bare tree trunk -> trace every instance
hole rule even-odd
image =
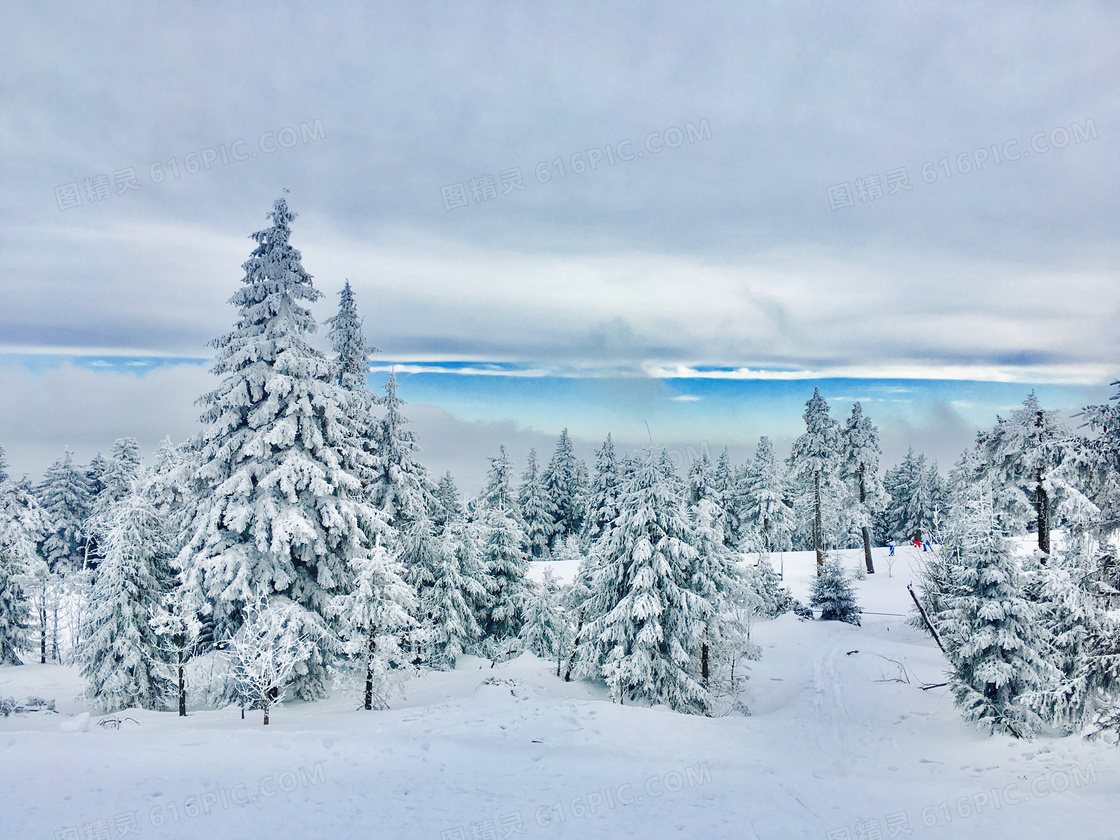
[[[908,590],[922,618],[942,653],[948,656],[945,650],[939,635],[936,630],[918,599],[911,586],[908,585]]]
[[[264,691],[261,696],[261,703],[263,711],[263,725],[269,725],[270,700],[271,700],[270,691]]]
[[[45,606],[39,608],[40,627],[40,631],[41,664],[46,664],[47,660],[47,630],[48,626],[47,621],[47,612]]]
[[[701,673],[703,684],[707,687],[709,676],[709,647],[706,642],[702,644],[701,657]]]
[[[565,682],[570,682],[572,672],[574,664],[574,660],[577,654],[581,639],[585,610],[581,610],[579,616],[574,643],[565,674],[564,679]]]
[[[178,708],[179,716],[186,716],[186,691],[185,680],[184,657],[182,646],[183,642],[180,640],[178,654]]]
[[[822,539],[822,523],[821,506],[820,483],[820,473],[818,471],[814,473],[814,526],[813,530],[814,546],[816,552],[817,576],[821,575],[823,567],[824,557]]]
[[[58,644],[58,617],[59,609],[56,601],[52,611],[52,624],[51,637],[52,641],[51,648],[51,655],[52,659],[61,664],[61,659]]]
[[[871,553],[869,528],[865,524],[861,529],[864,551],[865,565],[867,573],[872,574],[875,572]],[[865,466],[861,464],[859,474],[860,503],[862,508],[866,501],[865,478]]]
[[[1041,552],[1049,555],[1051,547],[1050,532],[1050,524],[1049,499],[1042,482],[1042,471],[1040,468],[1037,475],[1036,496],[1036,505],[1038,545]]]
[[[376,642],[375,637],[375,630],[371,628],[368,641],[367,670],[365,687],[364,706],[365,710],[372,710],[373,690],[373,659],[375,651]]]

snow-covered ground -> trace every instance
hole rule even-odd
[[[1095,840],[1120,837],[1120,747],[1068,738],[1026,742],[987,736],[961,720],[945,687],[922,691],[921,685],[944,681],[944,662],[932,640],[907,625],[913,548],[900,547],[890,577],[885,550],[876,550],[877,574],[855,583],[866,615],[862,627],[785,617],[753,627],[764,657],[751,665],[747,701],[753,714],[706,718],[612,704],[601,686],[557,680],[554,665],[526,655],[500,666],[468,657],[454,673],[432,673],[411,682],[389,711],[363,712],[347,697],[275,708],[268,728],[251,712],[243,722],[237,709],[195,712],[188,716],[130,710],[116,730],[81,717],[80,683],[74,669],[36,665],[0,668],[0,696],[55,698],[59,714],[37,713],[0,717],[0,839],[145,838],[688,838],[1060,838]],[[813,574],[813,554],[799,553],[782,557],[786,583],[803,599]],[[571,564],[552,563],[562,580],[571,577]],[[842,553],[848,569],[860,561],[857,552]]]

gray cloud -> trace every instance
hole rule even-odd
[[[156,15],[124,1],[82,5],[4,4],[0,15],[0,150],[6,188],[0,192],[0,273],[5,283],[0,352],[62,347],[197,355],[233,321],[227,301],[271,201],[287,186],[298,218],[293,239],[327,299],[316,314],[325,318],[345,277],[352,279],[373,341],[392,358],[473,358],[640,373],[647,365],[789,366],[822,370],[899,367],[958,376],[1100,382],[1120,352],[1118,258],[1120,8],[1108,3],[1014,6],[999,3],[679,6],[284,4],[261,10],[206,3],[178,4],[174,16]],[[60,211],[55,188],[134,168],[139,189]],[[489,175],[497,181],[495,197],[446,211],[440,188]],[[883,197],[859,202],[857,178],[880,177]],[[905,166],[913,189],[888,194],[886,172]],[[519,166],[526,189],[501,194],[500,172]],[[852,188],[854,206],[830,210],[828,187]],[[618,159],[625,140],[635,158]]]

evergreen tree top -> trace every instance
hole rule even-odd
[[[336,355],[336,381],[343,387],[352,391],[364,390],[368,363],[372,355],[378,352],[377,348],[368,344],[363,333],[363,321],[358,314],[354,294],[348,279],[340,293],[340,303],[338,313],[327,320],[329,326],[329,338]]]
[[[803,417],[806,427],[806,432],[796,439],[791,449],[790,458],[791,465],[798,474],[802,475],[826,472],[833,468],[837,462],[840,438],[838,423],[829,415],[829,406],[819,392],[819,388],[814,388],[813,396],[807,402]]]

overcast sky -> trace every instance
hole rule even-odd
[[[516,391],[517,378],[456,373],[476,394],[418,372],[402,382],[437,468],[471,471],[486,453],[450,454],[457,439],[490,450],[499,439],[546,446],[564,424],[580,428],[587,448],[611,430],[626,437],[666,399],[691,412],[664,421],[660,436],[740,446],[768,421],[764,415],[728,433],[726,404],[671,384],[794,376],[805,385],[777,415],[797,417],[817,378],[980,381],[1053,386],[1058,403],[1103,398],[1120,369],[1118,355],[1120,152],[1120,7],[1116,4],[500,4],[69,4],[7,2],[0,6],[0,284],[0,438],[16,471],[40,470],[68,444],[84,455],[121,435],[186,437],[198,412],[192,400],[212,386],[204,364],[207,340],[228,330],[235,314],[227,304],[265,213],[284,188],[296,213],[293,240],[326,297],[315,313],[327,318],[346,277],[355,288],[368,331],[387,363],[478,361],[557,379],[596,376],[627,396],[616,425],[577,400],[550,406],[556,390]],[[937,449],[956,452],[979,423],[941,386],[904,412],[883,415],[884,436]],[[993,409],[1018,401],[999,389],[979,403]]]

